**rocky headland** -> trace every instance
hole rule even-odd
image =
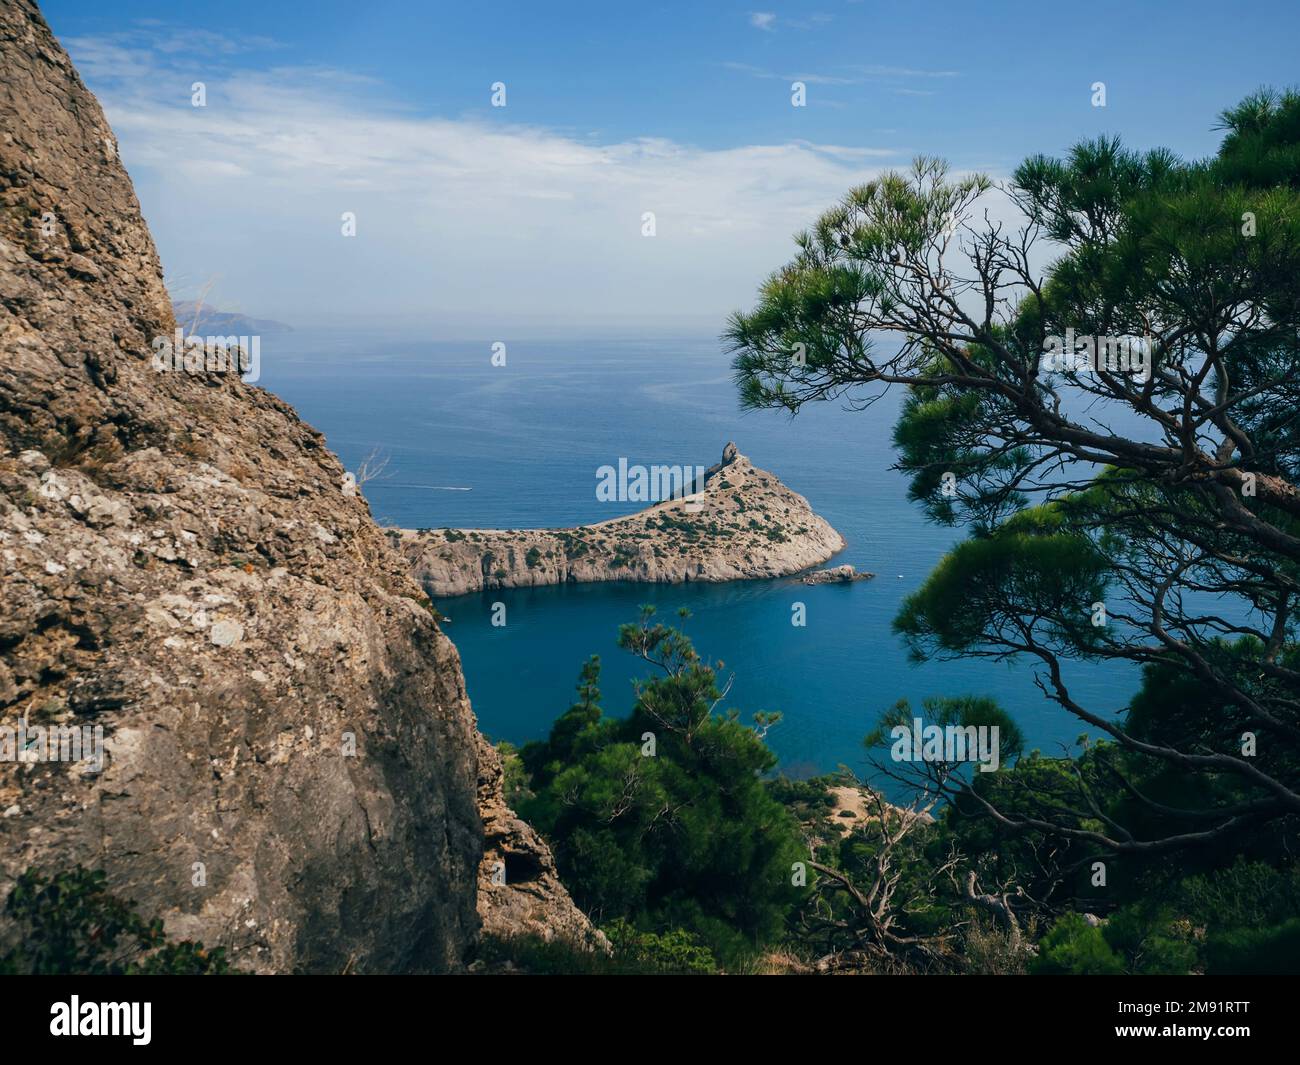
[[[702,489],[693,495],[664,500],[631,515],[571,528],[503,530],[477,529],[390,530],[390,536],[409,563],[410,572],[432,598],[442,598],[489,589],[550,585],[568,582],[625,581],[669,583],[781,577],[797,573],[826,561],[845,546],[843,538],[800,497],[771,473],[756,467],[731,443],[726,444],[721,461],[704,472]]]
[[[279,321],[249,317],[241,313],[219,310],[197,300],[173,301],[173,311],[178,324],[184,327],[187,333],[196,335],[213,333],[223,335],[274,335],[292,332],[292,327]]]

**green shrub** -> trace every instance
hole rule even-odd
[[[620,917],[602,928],[615,950],[615,955],[642,970],[674,974],[709,974],[717,971],[717,963],[709,949],[701,944],[698,937],[685,929],[673,928],[661,934],[641,931]]]
[[[232,974],[221,947],[208,951],[202,943],[187,941],[172,944],[165,939],[162,920],[147,921],[136,912],[133,904],[116,898],[105,890],[106,873],[78,867],[46,877],[30,868],[18,878],[5,903],[5,914],[19,927],[21,939],[17,947],[0,957],[0,973],[44,975]]]
[[[1071,913],[1059,918],[1039,944],[1039,955],[1030,963],[1029,972],[1038,975],[1111,975],[1124,973],[1123,963],[1106,941],[1101,929],[1090,924],[1079,914]]]
[[[1211,974],[1256,975],[1300,974],[1300,918],[1292,918],[1276,926],[1261,928],[1240,928],[1211,933],[1206,944],[1207,972]]]
[[[1194,970],[1199,962],[1196,946],[1189,940],[1190,922],[1175,915],[1168,909],[1145,904],[1138,904],[1118,910],[1103,927],[1103,934],[1108,944],[1127,960],[1126,971],[1146,975],[1184,975]]]

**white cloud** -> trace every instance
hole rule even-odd
[[[731,309],[751,302],[760,280],[792,255],[791,235],[882,166],[906,164],[907,154],[888,148],[793,142],[706,149],[655,137],[602,142],[510,121],[508,108],[453,118],[418,114],[385,98],[382,85],[336,70],[290,68],[215,72],[208,60],[193,69],[145,51],[137,40],[81,39],[69,42],[73,56],[106,108],[166,265],[169,283],[182,294],[219,275],[212,302],[256,314],[289,317],[326,311],[364,315],[420,313],[448,321],[509,323],[543,316],[575,321],[604,316],[634,320],[723,320]],[[207,81],[207,107],[190,107],[190,84]],[[340,215],[357,214],[357,237],[340,236]],[[656,215],[657,236],[640,236],[645,211]]]
[[[775,13],[765,12],[755,12],[750,14],[750,25],[760,30],[767,31],[773,31],[776,18]]]
[[[817,84],[833,86],[857,86],[869,84],[891,84],[912,79],[942,79],[960,77],[960,71],[938,70],[933,71],[910,68],[883,66],[858,66],[841,68],[848,72],[839,74],[808,73],[798,74],[786,74],[745,63],[729,61],[722,64],[724,68],[759,78],[786,81],[799,80],[809,84]],[[934,95],[934,90],[895,88],[894,92],[906,95]]]
[[[782,74],[749,64],[728,61],[722,64],[726,69],[749,74],[755,77],[785,81],[799,80],[809,84],[840,85],[844,86],[862,84],[864,79],[811,73],[795,74]]]
[[[961,76],[959,71],[945,70],[928,70],[912,68],[890,66],[870,65],[857,68],[865,75],[876,77],[911,78],[919,77],[924,78],[949,78]]]

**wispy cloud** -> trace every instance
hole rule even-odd
[[[796,19],[782,18],[781,25],[801,30],[810,30],[819,28],[833,21],[833,16],[822,13],[815,13],[804,19]]]
[[[870,65],[854,68],[861,71],[864,75],[872,77],[927,78],[951,78],[960,76],[960,72],[951,70],[930,70],[902,67]]]
[[[250,35],[236,37],[223,33],[196,28],[170,26],[155,20],[140,20],[133,28],[105,35],[72,37],[64,41],[69,50],[76,50],[78,68],[84,77],[115,76],[122,74],[132,62],[152,61],[158,55],[171,59],[188,57],[198,60],[220,57],[228,58],[252,53],[273,52],[283,46],[269,37]]]
[[[807,84],[848,85],[862,84],[862,79],[847,77],[840,77],[815,73],[783,74],[745,63],[728,61],[721,64],[726,68],[760,78],[787,81],[802,81]]]
[[[841,68],[841,73],[815,73],[787,74],[746,63],[730,61],[722,63],[725,68],[759,78],[789,81],[798,80],[806,83],[839,86],[857,86],[871,84],[891,85],[913,79],[946,79],[960,77],[960,72],[947,70],[924,70],[912,68],[883,66],[857,66]],[[933,90],[920,90],[900,87],[893,90],[901,94],[912,95],[934,95]]]
[[[815,13],[805,18],[795,18],[781,17],[779,21],[780,26],[800,30],[810,30],[819,28],[826,25],[834,20],[834,16],[824,13]],[[749,24],[753,27],[766,32],[774,32],[778,22],[777,14],[770,12],[751,12],[749,18]]]
[[[148,41],[80,38],[68,42],[74,59],[105,106],[173,281],[223,277],[221,299],[250,312],[273,316],[311,307],[368,314],[418,311],[504,322],[528,315],[718,316],[749,300],[758,281],[793,252],[789,237],[882,165],[906,159],[895,147],[789,142],[708,149],[663,138],[641,137],[604,141],[512,121],[509,107],[456,116],[422,114],[378,83],[340,70],[286,66],[254,68],[180,50],[151,50]],[[190,107],[191,81],[207,81],[207,107]],[[347,210],[357,215],[357,237],[342,237],[339,217]],[[643,213],[655,212],[656,236],[641,236]],[[241,56],[246,43],[233,40],[227,56]]]

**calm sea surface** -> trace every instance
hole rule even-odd
[[[631,679],[645,670],[615,646],[617,628],[650,602],[671,619],[680,606],[693,612],[686,628],[700,651],[735,676],[727,704],[743,711],[780,710],[785,718],[767,735],[785,770],[798,776],[848,766],[865,770],[861,740],[879,713],[899,699],[967,693],[993,695],[1019,720],[1031,746],[1056,754],[1085,728],[1041,697],[1030,666],[977,661],[913,665],[889,625],[898,608],[957,538],[956,531],[931,525],[906,498],[906,480],[894,471],[890,435],[901,394],[889,394],[865,412],[826,402],[791,418],[773,412],[741,413],[725,352],[712,338],[539,341],[507,338],[507,366],[490,365],[492,340],[453,342],[333,329],[262,338],[262,385],[290,402],[352,469],[376,449],[389,461],[383,475],[364,487],[377,521],[405,527],[543,527],[601,520],[638,509],[638,504],[604,504],[595,498],[596,469],[626,456],[630,464],[712,465],[728,440],[810,502],[849,542],[837,559],[879,576],[848,586],[803,586],[790,579],[710,585],[599,584],[501,591],[438,601],[462,656],[468,688],[482,730],[492,738],[521,742],[545,735],[553,719],[570,705],[579,668],[590,653],[602,656],[605,712],[623,714],[631,705]],[[1082,703],[1105,713],[1118,711],[1136,686],[1135,672],[1079,665],[1066,673]],[[490,625],[492,602],[506,604],[507,626]],[[791,606],[806,603],[807,627],[791,626]]]

